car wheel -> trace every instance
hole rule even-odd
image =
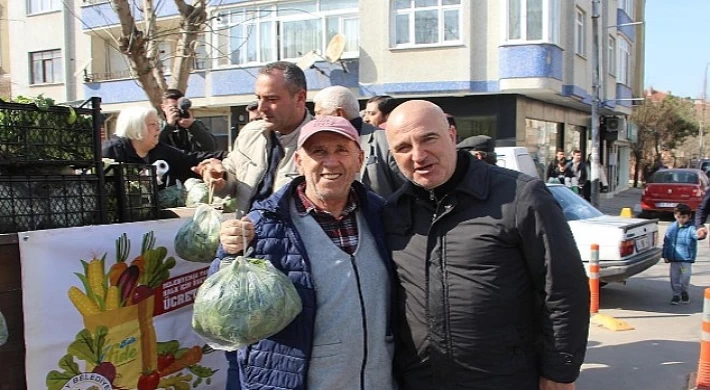
[[[640,218],[649,219],[653,218],[653,212],[644,210],[643,210],[637,214],[637,217]]]

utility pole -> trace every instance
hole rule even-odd
[[[704,132],[703,130],[705,118],[706,99],[707,97],[706,93],[707,87],[707,81],[708,67],[710,64],[710,62],[706,63],[704,76],[703,83],[703,89],[702,98],[701,105],[702,103],[701,112],[701,118],[699,122],[699,153],[698,158],[699,160],[703,158],[703,150]]]
[[[599,113],[600,105],[600,94],[599,33],[600,11],[600,0],[592,0],[592,66],[593,70],[592,85],[591,129],[592,148],[591,153],[591,202],[594,207],[598,207],[599,202],[600,154],[599,155],[600,141],[599,127],[600,121]]]

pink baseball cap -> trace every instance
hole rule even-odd
[[[327,131],[333,132],[341,135],[355,142],[360,146],[359,135],[357,131],[347,119],[337,116],[321,116],[305,124],[300,132],[297,143],[297,148],[300,149],[307,140],[309,138],[318,132]]]

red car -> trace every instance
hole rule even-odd
[[[679,203],[683,203],[689,205],[694,212],[697,209],[703,198],[707,190],[709,184],[709,180],[705,173],[699,169],[661,169],[654,173],[647,181],[641,199],[641,207],[644,212],[672,212],[674,207]]]

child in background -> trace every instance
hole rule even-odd
[[[704,232],[697,233],[691,217],[692,213],[691,208],[685,204],[678,204],[674,210],[675,221],[667,228],[664,239],[662,256],[665,262],[670,264],[670,280],[673,296],[671,301],[671,305],[676,305],[680,303],[687,304],[690,302],[688,291],[689,284],[692,271],[692,265],[695,261],[697,253],[697,241],[705,237]]]

